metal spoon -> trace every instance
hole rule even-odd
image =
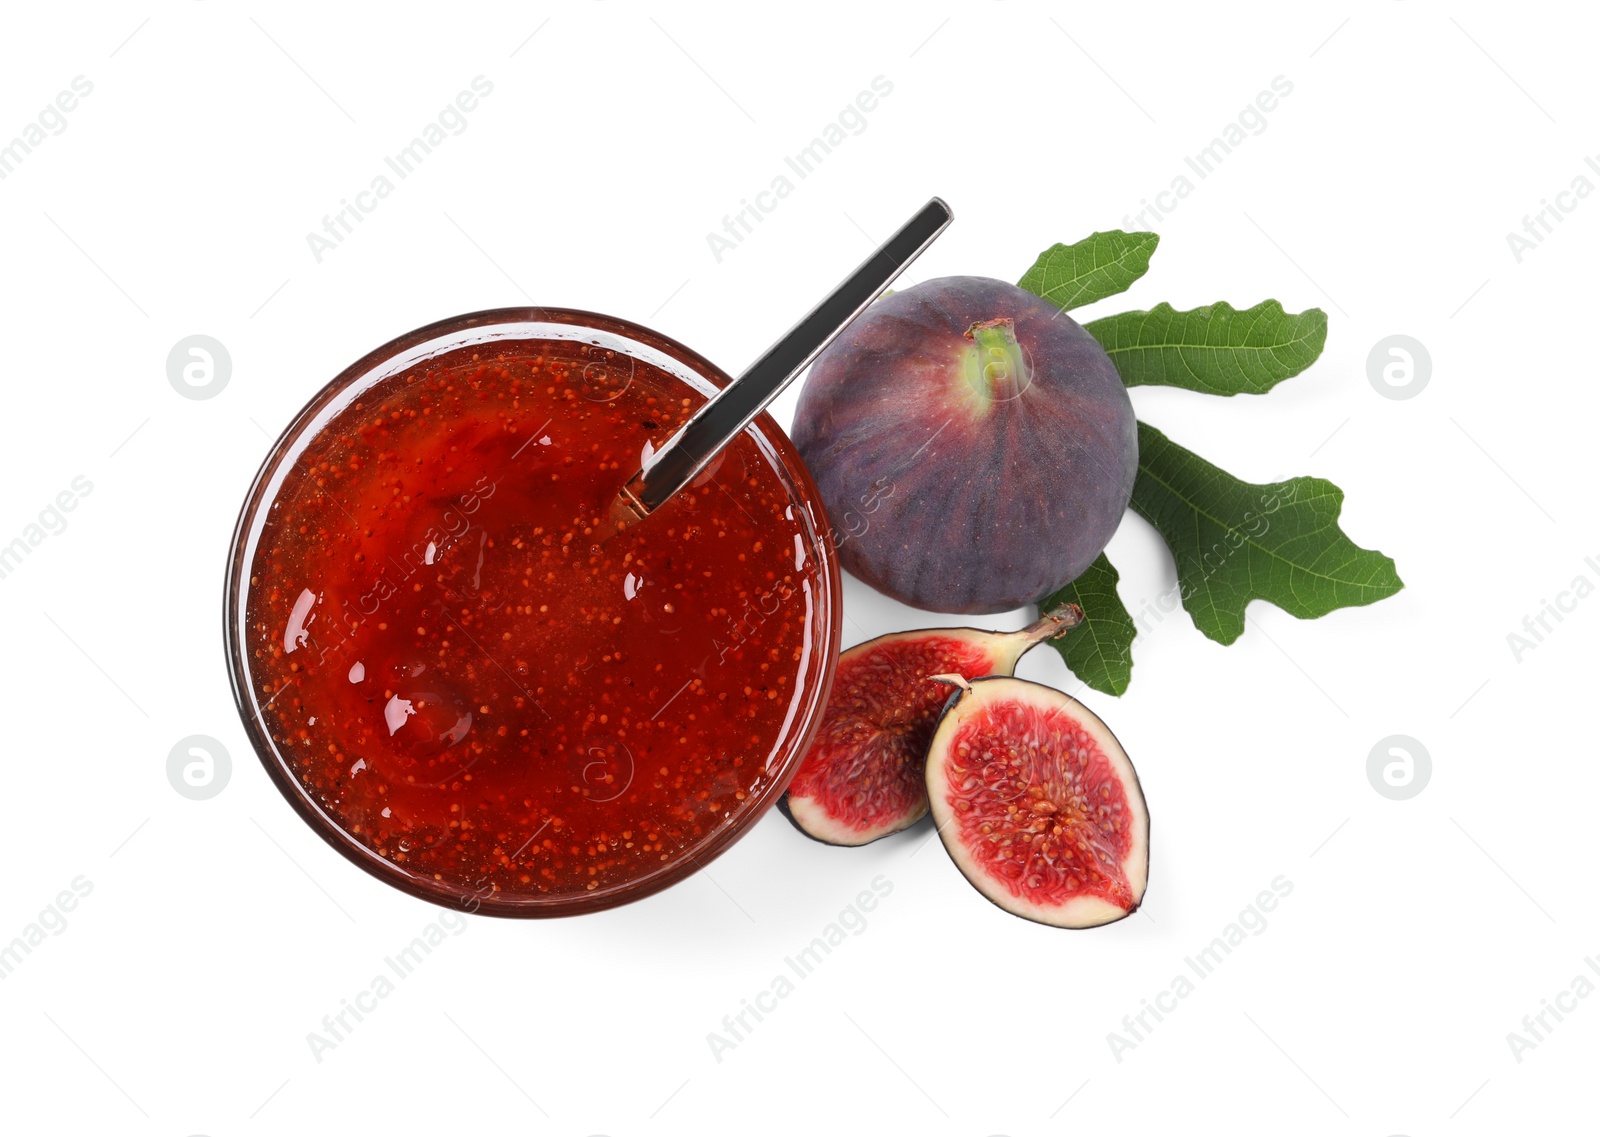
[[[769,405],[950,223],[954,216],[944,201],[936,196],[740,376],[701,407],[623,487],[609,514],[618,531],[647,517],[691,481]]]

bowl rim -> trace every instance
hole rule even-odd
[[[824,641],[813,646],[821,668],[810,699],[800,716],[789,752],[761,792],[748,798],[728,821],[648,875],[591,893],[507,900],[495,892],[470,891],[417,876],[358,841],[303,790],[272,743],[253,693],[240,625],[247,596],[248,567],[244,562],[259,511],[271,502],[266,490],[281,470],[292,467],[296,445],[340,397],[368,377],[368,388],[396,372],[381,370],[409,352],[446,337],[460,339],[418,358],[418,362],[471,344],[471,331],[515,324],[559,324],[620,336],[667,356],[716,389],[732,381],[726,372],[698,353],[670,337],[625,319],[579,309],[528,306],[484,309],[438,320],[395,337],[357,359],[315,392],[274,441],[250,483],[230,538],[223,596],[224,647],[231,691],[252,749],[281,795],[312,830],[346,859],[371,876],[418,899],[479,914],[518,918],[550,918],[605,910],[651,896],[693,875],[730,848],[770,811],[784,793],[815,736],[832,687],[842,639],[842,587],[837,540],[817,486],[786,432],[764,411],[746,429],[776,457],[800,504],[813,538],[806,552],[818,560],[818,617],[812,623],[824,632]]]

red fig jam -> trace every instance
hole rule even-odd
[[[807,520],[774,454],[747,431],[709,472],[646,520],[604,541],[601,521],[621,484],[705,401],[701,392],[641,359],[570,340],[537,340],[460,349],[380,381],[330,417],[288,468],[262,526],[249,572],[243,650],[265,730],[305,795],[352,838],[413,876],[464,894],[575,896],[630,882],[688,854],[770,784],[777,755],[792,752],[814,693],[817,593],[826,581],[808,553]]]

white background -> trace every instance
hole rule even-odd
[[[1518,1063],[1506,1039],[1600,954],[1593,890],[1597,599],[1589,598],[1518,662],[1506,636],[1593,566],[1593,269],[1600,201],[1590,197],[1518,264],[1505,239],[1600,151],[1592,83],[1595,24],[1578,4],[1087,5],[513,6],[412,9],[196,3],[10,8],[4,19],[0,141],[16,133],[79,74],[94,90],[0,185],[5,409],[0,544],[82,474],[94,490],[1,586],[7,737],[0,941],[19,933],[79,874],[94,890],[0,986],[0,1105],[8,1131],[178,1134],[475,1131],[588,1134],[911,1130],[939,1134],[1225,1131],[1388,1135],[1570,1130],[1588,1107],[1600,998],[1587,999]],[[1098,932],[1063,933],[1008,917],[969,889],[925,827],[854,852],[806,842],[775,812],[707,873],[633,907],[566,922],[471,921],[319,1064],[305,1039],[437,913],[359,873],[298,822],[250,753],[226,685],[219,621],[225,552],[238,505],[271,440],[313,392],[357,356],[409,328],[457,312],[530,301],[599,310],[651,324],[737,371],[933,192],[951,201],[958,221],[910,274],[1019,276],[1044,246],[1121,226],[1279,74],[1294,93],[1167,218],[1149,276],[1094,310],[1276,299],[1330,313],[1328,348],[1317,366],[1263,398],[1136,390],[1140,415],[1243,478],[1325,475],[1347,491],[1343,528],[1396,558],[1407,589],[1384,603],[1302,623],[1262,603],[1233,647],[1204,640],[1181,611],[1146,627],[1126,697],[1084,696],[1118,731],[1142,774],[1153,817],[1152,885],[1139,916]],[[478,74],[494,93],[321,264],[305,240]],[[719,1063],[706,1038],[881,874],[894,888],[868,922]],[[1268,922],[1119,1062],[1106,1039],[1278,875],[1294,886]],[[715,260],[706,238],[880,74],[894,91],[738,248]],[[1134,611],[1172,586],[1172,561],[1151,529],[1131,514],[1110,548]],[[189,734],[213,735],[233,754],[232,781],[211,801],[186,801],[167,784],[167,751]],[[1432,781],[1411,801],[1388,801],[1367,782],[1368,751],[1390,734],[1412,735],[1432,754]],[[186,400],[167,383],[167,351],[194,332],[226,344],[233,376],[217,398]],[[1368,350],[1394,332],[1427,345],[1433,379],[1415,399],[1387,399],[1368,382]],[[941,621],[847,584],[847,641]],[[1059,659],[1041,649],[1022,673],[1076,690]]]

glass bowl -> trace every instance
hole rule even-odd
[[[372,876],[418,898],[445,906],[460,906],[468,911],[507,917],[565,916],[608,908],[655,893],[693,873],[726,850],[777,802],[778,797],[785,791],[815,732],[831,686],[841,636],[841,585],[834,541],[826,513],[810,476],[788,438],[766,414],[759,416],[745,432],[753,450],[741,441],[741,452],[767,464],[761,475],[780,502],[786,496],[788,505],[782,514],[794,530],[793,565],[800,587],[784,592],[779,599],[763,593],[759,599],[766,610],[768,600],[790,606],[783,617],[804,632],[792,655],[796,665],[784,723],[760,736],[749,735],[757,760],[764,755],[764,764],[744,793],[719,796],[713,803],[721,812],[706,815],[690,834],[680,835],[671,851],[652,861],[641,859],[633,844],[626,846],[633,859],[626,869],[602,873],[590,866],[591,879],[583,892],[564,887],[542,892],[538,879],[531,881],[525,872],[518,880],[514,861],[504,861],[505,873],[491,863],[479,877],[470,879],[465,872],[431,872],[427,855],[444,850],[439,856],[455,851],[442,837],[428,839],[442,842],[420,850],[384,837],[382,825],[360,824],[372,814],[357,814],[343,804],[350,795],[332,790],[313,773],[318,762],[349,764],[352,786],[358,772],[376,779],[363,787],[382,783],[379,764],[383,747],[370,741],[378,734],[376,725],[368,724],[363,735],[374,753],[363,753],[361,745],[350,745],[352,736],[337,734],[337,724],[327,749],[335,753],[331,760],[322,757],[313,738],[309,743],[307,725],[316,726],[318,690],[313,683],[317,667],[336,668],[343,676],[346,659],[335,656],[330,663],[329,647],[320,648],[320,660],[309,651],[304,658],[309,662],[302,673],[297,662],[294,675],[286,679],[278,641],[291,653],[311,640],[311,627],[325,638],[337,627],[342,635],[377,635],[375,628],[387,628],[389,624],[368,622],[346,600],[342,614],[324,613],[324,624],[316,627],[310,614],[323,594],[312,591],[320,581],[311,579],[287,579],[293,575],[275,567],[287,562],[274,560],[286,539],[283,522],[273,522],[274,509],[286,505],[282,518],[304,516],[306,499],[324,496],[309,487],[329,466],[320,463],[336,438],[353,437],[351,424],[371,404],[361,402],[367,395],[387,408],[385,393],[406,390],[397,385],[413,383],[418,374],[449,373],[446,369],[461,366],[464,359],[490,361],[526,353],[519,345],[541,343],[555,345],[554,353],[579,351],[598,361],[583,368],[581,380],[570,381],[571,371],[564,372],[571,385],[563,393],[568,400],[580,395],[597,407],[621,396],[641,362],[648,365],[658,389],[663,377],[671,384],[682,384],[682,414],[729,382],[728,376],[705,358],[669,338],[630,322],[583,311],[553,309],[500,309],[467,314],[428,325],[389,342],[347,368],[326,386],[301,410],[268,454],[250,488],[232,538],[225,589],[225,645],[233,694],[249,739],[263,766],[294,811],[333,848]],[[602,760],[585,765],[573,779],[573,791],[584,796],[564,800],[566,810],[588,808],[585,803],[611,800],[635,783],[634,758],[623,743],[628,783],[613,792],[616,780]],[[275,623],[269,627],[258,611],[252,624],[252,596],[263,606],[298,593],[305,601],[297,604],[285,630]],[[696,516],[707,520],[720,509],[725,514],[735,506],[751,516],[727,488],[719,483],[714,494],[707,484],[695,507],[704,511]],[[413,704],[393,693],[385,707],[390,742],[397,730],[410,725],[409,716],[425,706],[423,699]],[[532,767],[520,768],[498,755],[479,772],[502,780],[531,776]],[[539,721],[528,711],[499,716],[502,738],[508,726],[526,735],[539,733]],[[479,710],[476,706],[466,708],[465,716],[455,726],[446,725],[439,744],[448,747],[458,745],[471,731],[472,712]],[[476,758],[463,765],[453,775],[445,775],[436,792],[445,796],[448,788],[444,783],[455,777],[458,790],[462,780],[472,780],[468,771]],[[620,848],[621,838],[602,829],[599,847],[602,855]],[[445,617],[455,624],[451,605],[465,602],[442,583],[438,586],[454,599],[438,603]],[[366,681],[364,664],[358,660],[349,665],[349,682]],[[487,521],[479,538],[478,569],[482,575],[484,542],[493,542]],[[501,544],[493,547],[499,557],[502,548],[523,550],[525,546],[503,533]],[[519,690],[525,690],[493,653],[485,653]],[[470,825],[450,821],[450,827],[458,835],[450,839],[464,841]],[[729,754],[699,759],[703,767],[733,761]],[[545,843],[555,850],[550,857],[566,857],[566,835],[558,848],[546,836]],[[341,505],[353,528],[343,536],[359,542],[354,515]],[[482,740],[495,721],[486,715],[480,720],[488,723],[473,737]],[[315,681],[329,685],[322,690],[335,691],[331,670]],[[424,560],[434,566],[435,544],[428,544]],[[420,593],[428,573],[418,572],[414,588]],[[470,623],[473,613],[469,606],[455,613]],[[573,863],[584,860],[578,845],[571,846]],[[286,690],[295,688],[296,694],[273,706]],[[564,776],[565,767],[551,767],[550,777]],[[633,470],[620,470],[617,474],[618,486]],[[640,523],[639,529],[659,521],[661,514]],[[708,691],[706,678],[694,690],[697,694]],[[741,672],[738,682],[761,682]],[[560,619],[577,621],[576,612],[561,614]],[[547,811],[547,823],[559,809],[552,804]],[[569,683],[563,690],[593,690]],[[443,413],[433,422],[455,423]],[[715,478],[715,468],[695,484]],[[659,839],[653,849],[645,846],[653,854],[664,847]],[[419,787],[400,786],[405,793],[417,792]],[[340,696],[332,693],[324,701],[333,704]],[[386,427],[384,416],[378,416],[377,427]],[[441,380],[439,390],[455,391]],[[436,791],[430,784],[420,788],[430,794]],[[634,588],[634,576],[628,576],[628,589]],[[332,777],[342,779],[346,775],[334,770]],[[589,857],[595,857],[595,846],[587,848]],[[644,726],[636,712],[634,726]],[[727,674],[714,676],[719,682],[727,680]],[[342,468],[327,477],[343,476]],[[619,855],[607,865],[622,863]],[[531,815],[523,823],[532,828]],[[391,710],[397,704],[402,708],[397,714]],[[387,805],[381,815],[391,816]],[[473,749],[481,748],[482,742],[474,742]],[[561,467],[541,467],[541,472]],[[432,773],[423,782],[436,780]],[[576,623],[564,625],[570,632]],[[620,721],[630,722],[624,712]],[[549,445],[547,434],[540,442]],[[509,476],[522,479],[521,472]],[[391,792],[391,784],[380,791]],[[747,697],[751,687],[742,688]],[[523,447],[535,440],[530,436]]]

